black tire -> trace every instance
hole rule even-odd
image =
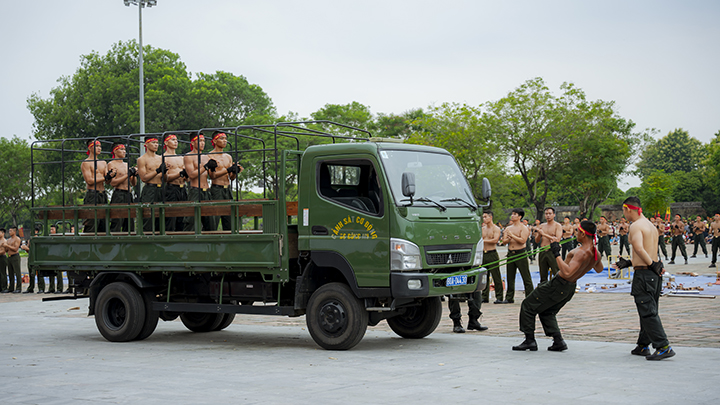
[[[340,283],[330,283],[322,286],[315,291],[308,302],[306,320],[309,331],[314,341],[320,346],[329,350],[347,350],[358,344],[362,339],[366,331],[368,323],[368,313],[361,301],[355,296],[347,285]]]
[[[194,332],[210,332],[216,330],[222,321],[225,314],[221,313],[194,313],[184,313],[179,316],[183,324],[190,330]]]
[[[404,338],[418,339],[426,337],[436,329],[440,321],[442,313],[442,307],[440,297],[431,297],[422,300],[419,306],[408,307],[403,314],[387,319],[389,326],[395,333]]]
[[[156,297],[155,293],[149,290],[143,290],[142,293],[143,300],[145,307],[145,320],[142,328],[139,334],[134,340],[144,340],[152,334],[156,328],[159,320],[160,315],[158,311],[154,311],[152,308],[152,304]]]
[[[114,342],[122,342],[131,341],[138,337],[144,325],[146,312],[144,302],[140,293],[135,287],[123,282],[114,282],[104,287],[99,293],[95,305],[95,319],[98,330],[108,340]]]
[[[228,314],[224,314],[220,323],[214,330],[219,331],[224,329],[228,327],[232,323],[235,318],[236,314],[232,313],[226,313]]]

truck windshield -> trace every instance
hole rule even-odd
[[[407,205],[409,201],[408,197],[403,196],[401,186],[403,172],[409,172],[415,174],[415,187],[414,204],[420,205],[437,206],[432,201],[439,202],[444,206],[450,207],[463,206],[475,209],[476,204],[466,180],[452,155],[438,153],[398,150],[381,150],[380,154],[382,163],[385,168],[395,203],[399,205]]]

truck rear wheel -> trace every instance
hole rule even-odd
[[[221,323],[225,314],[221,313],[195,313],[191,312],[181,314],[180,318],[183,324],[190,330],[194,332],[207,332],[214,331]]]
[[[362,339],[366,331],[368,322],[368,314],[360,300],[356,298],[348,286],[341,283],[328,283],[317,289],[310,298],[307,308],[306,322],[310,333],[314,341],[323,348],[331,350],[347,350],[358,344]]]
[[[145,319],[142,327],[140,332],[134,340],[143,340],[150,336],[155,330],[157,326],[159,319],[160,315],[158,311],[153,310],[152,305],[154,300],[156,296],[152,291],[148,290],[143,290],[142,295],[145,308]]]
[[[95,319],[98,330],[107,340],[115,342],[124,342],[136,339],[139,335],[145,322],[146,311],[142,296],[136,288],[124,282],[114,282],[104,287],[99,293],[95,306]]]
[[[232,313],[227,313],[226,315],[225,313],[220,323],[220,324],[213,330],[218,331],[222,330],[226,328],[232,323],[235,318],[236,314]]]
[[[436,329],[440,321],[442,313],[442,305],[439,297],[431,297],[422,300],[419,306],[416,306],[407,308],[404,314],[387,319],[389,326],[395,333],[404,338],[408,338],[417,339],[426,337]]]

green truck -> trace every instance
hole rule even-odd
[[[263,156],[253,161],[261,168],[265,198],[249,200],[207,201],[89,205],[63,204],[32,207],[43,234],[33,238],[28,267],[42,274],[66,270],[74,294],[49,299],[89,298],[89,315],[94,315],[98,330],[109,341],[145,340],[156,328],[159,320],[179,319],[190,331],[207,332],[225,329],[238,314],[304,316],[312,339],[324,349],[348,350],[360,342],[368,327],[386,320],[393,331],[404,338],[422,338],[433,332],[441,320],[441,296],[474,292],[485,287],[485,269],[481,267],[483,247],[479,207],[454,157],[443,149],[368,137],[368,133],[328,122],[306,122],[171,132],[182,137],[222,130],[233,144],[232,157]],[[83,150],[70,146],[79,139],[33,143],[33,186],[40,170],[57,174],[58,163],[65,178]],[[198,224],[203,216],[231,216],[230,230],[165,232],[164,217],[192,217]],[[159,218],[151,233],[139,227],[124,232],[98,231],[82,233],[82,223],[120,219]],[[118,138],[131,145],[128,166],[139,156],[142,137],[163,137],[169,133],[96,138],[108,146]],[[52,224],[73,225],[72,231],[53,235],[47,231]],[[319,125],[342,128],[344,135],[317,129]],[[490,198],[490,183],[484,178],[482,198]],[[239,149],[250,142],[258,142],[259,147]]]

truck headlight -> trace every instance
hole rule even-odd
[[[476,246],[474,259],[473,262],[473,266],[479,266],[481,265],[483,261],[484,247],[484,243],[482,237],[479,242],[478,242]]]
[[[391,238],[390,243],[390,248],[391,270],[397,270],[401,271],[408,270],[416,270],[421,269],[422,264],[419,247],[415,244],[406,240]]]

